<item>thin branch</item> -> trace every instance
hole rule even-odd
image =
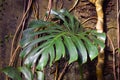
[[[92,17],[90,18],[89,18],[82,22],[81,25],[82,25],[91,20],[96,19],[97,21],[97,17]]]
[[[33,11],[33,13],[36,20],[40,19],[39,18],[39,3],[38,5],[39,1],[37,3],[37,1],[32,5]]]
[[[22,32],[23,31],[25,23],[26,16],[29,10],[32,3],[32,0],[31,0],[28,2],[28,6],[26,11],[22,18],[22,19],[17,29],[13,38],[11,49],[11,56],[9,57],[12,57],[16,54],[18,53],[15,53],[17,49],[18,47],[20,47],[18,44],[17,48],[16,47],[15,51],[13,51],[14,43],[15,45],[15,40],[17,37],[20,30],[20,28]],[[22,35],[20,32],[19,36],[19,40],[22,36]],[[11,64],[11,63],[12,62],[8,63]]]
[[[67,69],[68,63],[67,61],[64,68],[65,69],[63,69],[58,78],[58,80],[61,80],[64,74],[66,69]]]
[[[28,11],[29,12],[31,5],[33,1],[31,0],[28,1],[27,9],[25,10],[24,8],[25,12],[24,10],[23,13],[24,11],[23,16],[20,22],[20,23],[17,28],[14,36],[12,42],[11,48],[11,52],[10,59],[9,66],[13,66],[15,60],[17,55],[18,55],[18,52],[17,52],[20,48],[20,44],[19,46],[18,44],[19,43],[14,43],[22,37],[21,31],[22,32],[23,31],[26,19],[27,15]],[[14,45],[16,44],[17,44],[17,45],[16,49],[14,51]],[[6,80],[9,80],[9,78],[10,77],[6,76]],[[18,39],[16,38],[19,37]],[[20,32],[20,33],[19,34],[19,32]],[[17,39],[17,40],[16,41],[16,39]]]
[[[12,54],[14,50],[14,48],[13,50],[16,38],[17,37],[20,30],[22,26],[22,24],[30,8],[32,3],[32,0],[29,0],[27,9],[25,13],[24,13],[20,23],[17,28],[14,36],[12,41],[11,50],[11,56],[9,57],[12,57]]]
[[[69,9],[69,13],[70,12],[76,7],[79,2],[79,0],[76,0],[73,6],[71,6],[73,7]]]
[[[55,80],[57,80],[58,74],[58,61],[56,64],[56,69],[55,74],[54,77],[55,75]]]
[[[115,48],[111,39],[107,33],[108,40],[110,41],[113,51],[112,49],[113,57],[113,68],[114,80],[118,80],[116,78],[116,74],[115,61]]]
[[[10,60],[9,65],[9,66],[13,65],[14,62],[17,55],[16,54],[19,49],[20,49],[20,45],[19,47],[18,45],[14,52]],[[8,76],[6,76],[6,80],[10,80]]]
[[[39,18],[39,4],[37,3],[40,3],[36,1],[32,6],[33,10],[33,13],[36,20],[40,19]],[[32,70],[32,73],[35,74],[35,72],[36,64],[34,64],[31,70]],[[38,34],[37,36],[34,37],[37,38],[38,38]],[[39,44],[36,44],[36,48],[38,45]],[[35,77],[34,80],[36,80]]]
[[[43,19],[46,21],[50,18],[49,17],[51,12],[53,0],[49,0],[48,5],[48,16]]]
[[[9,66],[12,66],[14,63],[15,59],[17,55],[16,54],[17,52],[20,48],[19,44],[12,55],[11,60],[10,58]]]
[[[119,0],[117,0],[117,35],[118,41],[117,39],[118,49],[120,48],[120,26],[119,21],[120,17],[120,13],[119,6],[120,8],[119,4]],[[117,73],[118,78],[117,76],[118,80],[120,80],[120,70],[119,72],[120,68],[119,70],[120,65],[119,62],[120,58],[119,60],[120,56],[120,54],[119,51],[117,57],[118,57],[117,61],[118,59],[117,64],[118,66]]]
[[[61,2],[60,10],[61,9],[63,8],[63,4],[64,4],[63,0],[60,0]]]

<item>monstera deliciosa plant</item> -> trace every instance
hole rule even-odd
[[[37,75],[38,80],[44,80],[44,75],[43,71],[46,66],[48,65],[52,66],[54,63],[62,58],[66,58],[68,60],[68,64],[70,64],[76,61],[79,61],[80,64],[82,64],[86,62],[88,57],[92,60],[97,57],[98,53],[99,53],[98,49],[99,47],[103,49],[104,49],[105,46],[104,41],[106,37],[105,33],[99,33],[95,30],[85,30],[76,18],[67,11],[62,9],[62,10],[58,11],[60,12],[51,10],[51,15],[52,13],[57,21],[51,21],[35,20],[31,22],[26,30],[24,30],[22,40],[21,38],[20,44],[23,50],[21,51],[20,56],[20,57],[25,60],[23,61],[24,65],[21,67],[20,67],[17,69],[10,67],[5,68],[4,67],[3,72],[7,74],[12,78],[16,79],[21,80],[20,76],[18,77],[15,76],[17,75],[12,75],[12,73],[15,74],[22,72],[26,79],[29,80],[33,80],[34,73],[33,75],[31,69],[34,65],[36,65],[35,70],[35,72]],[[10,75],[10,70],[12,70],[12,71]]]

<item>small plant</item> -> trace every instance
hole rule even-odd
[[[36,73],[37,75],[37,80],[44,80],[44,68],[48,65],[52,66],[54,63],[62,58],[66,58],[68,60],[68,64],[70,64],[76,61],[77,61],[81,64],[82,64],[86,63],[87,59],[87,54],[91,60],[92,60],[98,56],[99,50],[98,52],[98,47],[104,49],[105,46],[104,41],[106,37],[105,33],[99,33],[95,30],[85,30],[76,18],[73,16],[67,11],[62,9],[62,10],[58,11],[60,12],[54,11],[52,9],[51,14],[55,15],[55,19],[58,21],[56,23],[51,21],[36,20],[31,22],[26,30],[24,30],[22,40],[21,38],[20,44],[23,49],[20,54],[20,57],[24,60],[23,64],[24,62],[23,66],[18,68],[18,69],[10,67],[4,68],[2,71],[8,75],[16,80],[22,80],[22,79],[19,74],[22,72],[26,79],[27,80],[33,80],[34,76]],[[34,74],[32,73],[31,69],[35,64],[35,74]],[[12,73],[9,72],[12,70]],[[14,76],[17,75],[18,77]]]

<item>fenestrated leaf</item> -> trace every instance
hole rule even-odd
[[[74,43],[76,46],[79,52],[78,53],[80,56],[80,58],[83,64],[84,63],[87,61],[87,52],[83,42],[82,43],[81,39],[78,38],[80,37],[74,36],[73,35],[72,41],[73,39]]]
[[[19,67],[20,73],[21,71],[24,75],[26,79],[27,80],[33,80],[33,75],[31,71],[31,70],[24,66],[25,67]]]
[[[65,54],[65,48],[63,44],[63,42],[61,38],[58,38],[55,42],[56,52],[56,56],[55,61],[59,60],[63,55],[64,58]]]
[[[88,38],[84,37],[81,38],[83,39],[85,43],[84,43],[88,52],[90,59],[92,60],[98,56],[98,50],[96,45],[93,45],[93,44]]]
[[[1,70],[1,71],[5,73],[7,75],[14,80],[22,80],[21,75],[20,77],[20,73],[16,68],[12,67],[6,67]]]
[[[64,41],[65,45],[68,50],[69,56],[69,64],[77,60],[78,59],[78,55],[77,50],[75,46],[70,37],[64,36]]]
[[[44,73],[40,71],[37,71],[37,80],[44,80]]]
[[[68,11],[62,10],[60,10],[60,12],[55,11],[55,13],[53,10],[53,14],[55,14],[57,19],[60,20],[60,24],[58,21],[58,24],[56,23],[39,20],[31,22],[29,25],[28,29],[26,29],[23,33],[23,37],[21,41],[21,46],[23,49],[20,55],[21,55],[21,57],[25,58],[25,60],[24,64],[30,67],[31,67],[35,64],[38,65],[34,68],[38,70],[42,70],[46,67],[45,66],[49,64],[51,66],[54,62],[55,61],[60,60],[62,56],[63,58],[65,55],[68,59],[69,57],[69,64],[78,60],[78,56],[80,61],[81,58],[81,64],[86,62],[87,60],[87,51],[91,60],[93,60],[98,54],[97,46],[95,45],[101,45],[99,46],[103,47],[103,44],[101,44],[102,42],[99,43],[99,39],[101,42],[101,39],[105,39],[105,35],[90,30],[88,31],[82,30],[84,29],[80,27],[82,27],[74,16],[70,15]],[[42,80],[43,74],[42,72],[38,72],[38,80]],[[91,36],[95,37],[95,39],[90,38],[92,37]],[[79,56],[80,54],[80,58]],[[36,37],[37,36],[39,37]],[[95,43],[94,41],[95,40]]]

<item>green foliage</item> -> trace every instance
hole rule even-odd
[[[24,64],[25,65],[29,68],[32,68],[36,63],[36,68],[38,76],[38,80],[42,80],[44,79],[44,75],[42,72],[46,65],[50,65],[50,66],[56,61],[61,60],[59,59],[66,57],[69,63],[70,64],[78,60],[78,58],[80,62],[78,63],[82,64],[86,62],[87,60],[87,55],[89,55],[90,59],[93,60],[98,54],[98,46],[104,49],[105,45],[104,44],[105,37],[106,39],[105,33],[99,33],[94,30],[89,30],[87,31],[83,29],[82,25],[78,22],[76,18],[69,13],[68,11],[64,10],[60,10],[59,12],[55,11],[50,11],[52,12],[50,13],[55,15],[55,19],[59,20],[58,21],[57,23],[40,20],[36,20],[31,22],[26,30],[24,30],[22,39],[20,42],[20,44],[23,49],[20,54],[20,57],[24,59],[25,59]],[[19,69],[25,76],[27,80],[32,80],[33,78],[31,71],[25,67],[23,67]]]
[[[1,70],[0,71],[3,72],[7,75],[14,80],[22,80],[21,76],[20,75],[20,71],[19,73],[18,69],[11,67],[8,67],[4,68]]]

